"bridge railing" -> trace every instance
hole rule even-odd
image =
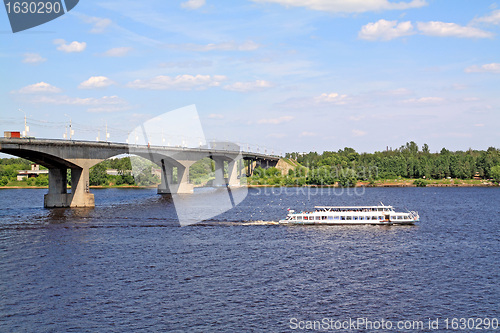
[[[128,146],[137,149],[143,148],[160,149],[186,150],[205,151],[231,152],[234,153],[238,152],[246,154],[252,154],[259,155],[263,157],[268,156],[268,157],[279,158],[283,157],[282,152],[277,153],[275,150],[262,145],[243,143],[238,143],[236,144],[231,142],[211,140],[204,145],[195,146],[169,145],[132,144],[130,143],[126,143],[102,141],[78,140],[57,139],[41,138],[28,137],[14,138],[0,137],[0,140],[4,141],[15,142],[18,140],[34,144],[41,143],[49,143],[62,144],[67,143],[76,144],[80,143],[91,144],[95,144],[113,147],[119,146],[124,147]]]

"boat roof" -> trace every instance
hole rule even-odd
[[[313,208],[318,209],[362,209],[381,208],[393,208],[393,206],[383,205],[379,205],[377,206],[316,206]]]

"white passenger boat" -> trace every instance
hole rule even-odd
[[[288,208],[288,212],[286,219],[278,221],[281,224],[319,225],[357,225],[361,224],[380,225],[409,225],[419,221],[419,217],[418,212],[414,211],[402,212],[396,212],[392,206],[387,206],[382,203],[377,206],[316,206],[314,211],[305,211],[297,212]]]

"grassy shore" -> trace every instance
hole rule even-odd
[[[480,180],[472,179],[468,180],[456,179],[430,179],[425,181],[425,186],[432,187],[483,187],[498,186],[498,183],[486,180]],[[365,181],[361,181],[357,182],[356,186],[359,187],[363,186],[368,187],[417,187],[414,183],[415,179],[405,179],[401,178],[399,179],[394,179],[376,180],[371,182]],[[0,186],[0,189],[45,189],[49,186],[31,186],[26,183],[26,181],[11,181],[5,186]],[[127,189],[134,188],[156,188],[157,185],[144,186],[132,185],[110,185],[106,186],[90,186],[90,188],[95,189],[118,188],[123,188]],[[284,185],[265,185],[249,184],[248,187],[279,187]],[[303,186],[315,187],[319,186],[326,187],[338,187],[338,185],[305,185]],[[69,190],[72,187],[68,187]]]

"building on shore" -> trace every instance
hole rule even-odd
[[[42,174],[48,174],[49,171],[47,169],[43,170],[40,170],[40,165],[36,164],[32,164],[31,166],[31,170],[19,170],[17,176],[17,180],[20,181],[30,178],[35,178]]]

